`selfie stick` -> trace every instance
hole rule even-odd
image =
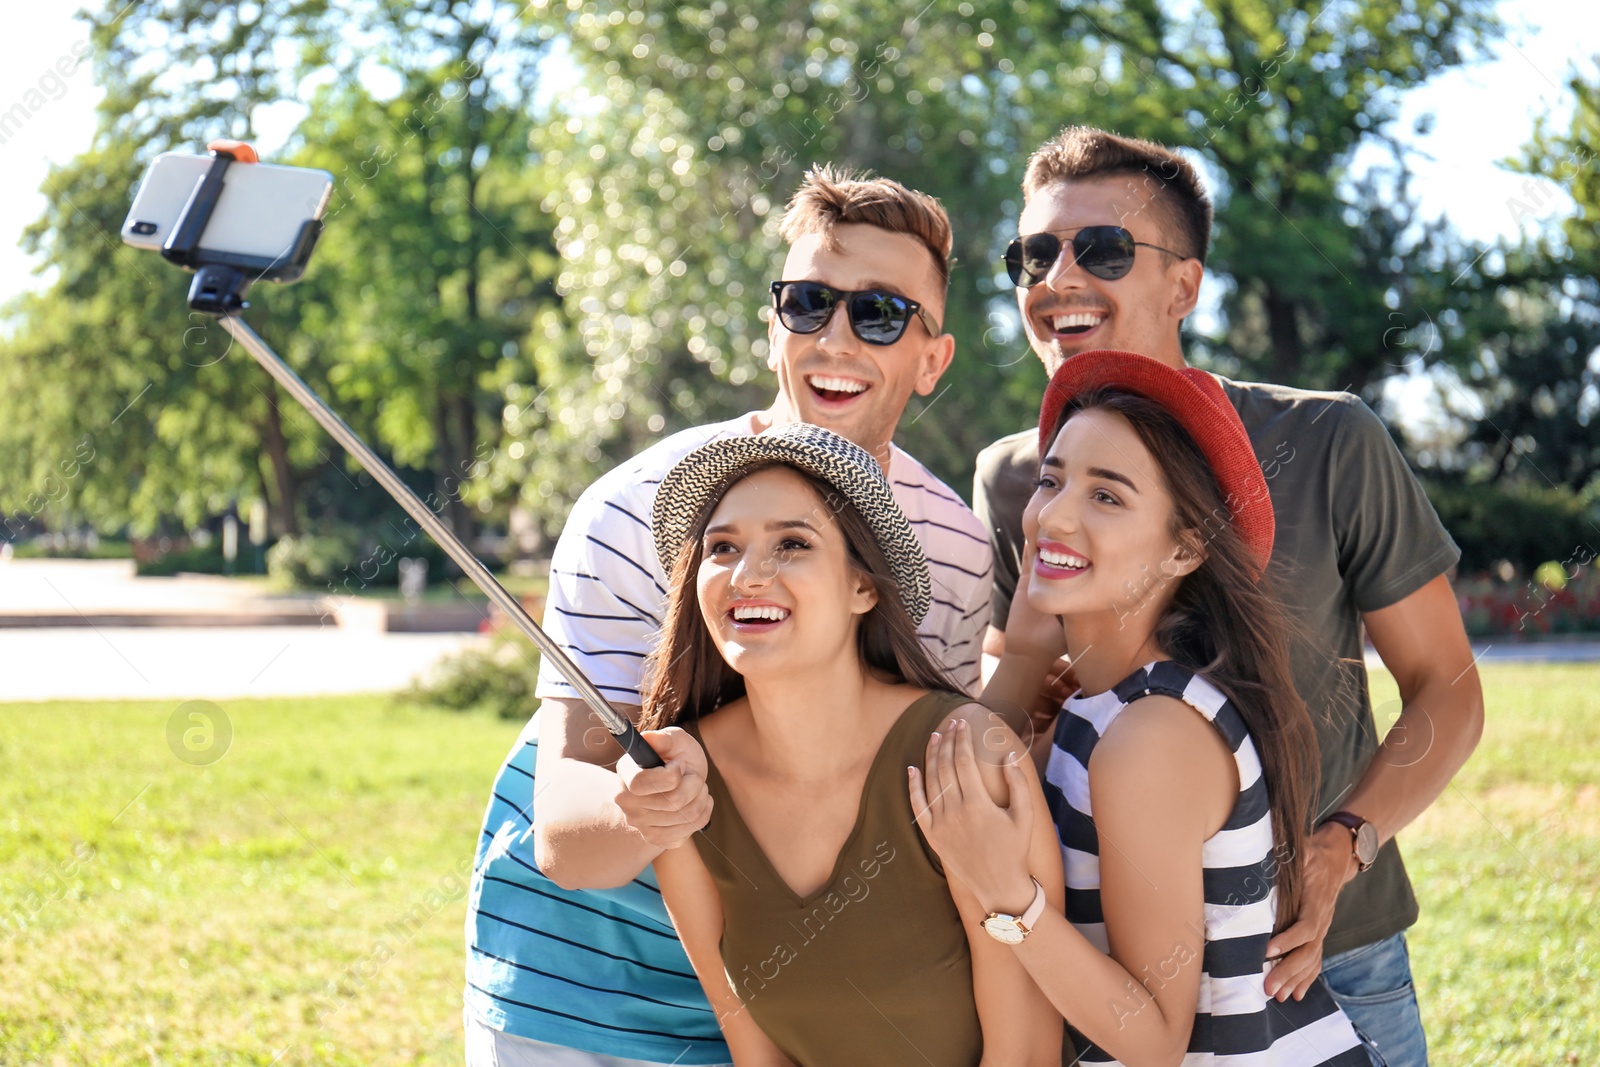
[[[260,276],[282,276],[290,269],[298,277],[320,230],[319,220],[307,221],[291,253],[299,265],[275,262],[269,270],[245,274],[235,256],[220,264],[219,255],[198,249],[198,242],[221,190],[223,173],[234,160],[229,149],[217,148],[211,170],[200,179],[162,251],[164,257],[197,272],[188,297],[191,309],[212,315],[323,428],[345,447],[472,580],[521,630],[574,689],[621,746],[642,767],[660,767],[663,762],[628,719],[617,712],[566,653],[535,622],[517,598],[513,597],[437,516],[255,332],[238,313],[248,306],[243,299],[247,287]]]

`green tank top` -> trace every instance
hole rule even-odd
[[[707,829],[693,839],[721,894],[725,923],[721,952],[728,973],[753,1018],[782,1051],[802,1067],[872,1064],[876,1067],[974,1067],[981,1057],[982,1039],[973,994],[968,940],[939,862],[915,825],[907,790],[907,766],[922,767],[928,735],[968,696],[932,691],[906,708],[884,739],[865,782],[855,824],[826,883],[804,899],[796,897],[778,875],[741,818],[713,761],[707,779],[715,810]]]

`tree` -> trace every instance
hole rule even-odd
[[[1514,478],[1536,484],[1582,490],[1600,475],[1600,271],[1600,178],[1594,164],[1600,149],[1600,87],[1575,74],[1568,80],[1576,105],[1570,129],[1557,135],[1542,120],[1514,167],[1531,176],[1521,195],[1506,205],[1515,214],[1532,210],[1528,202],[1547,199],[1563,188],[1576,202],[1577,212],[1560,225],[1557,233],[1498,249],[1488,260],[1495,269],[1473,279],[1481,294],[1468,321],[1478,358],[1466,377],[1482,405],[1467,436],[1463,453],[1480,479]]]
[[[382,496],[325,445],[321,432],[221,330],[183,304],[187,279],[156,257],[125,249],[115,239],[140,171],[162,149],[196,150],[214,136],[252,137],[259,107],[296,100],[301,87],[318,83],[310,116],[284,153],[288,161],[326,167],[337,177],[336,195],[320,249],[304,283],[255,289],[252,319],[291,365],[362,434],[405,466],[428,469],[448,521],[464,536],[475,523],[458,487],[497,446],[501,365],[549,294],[549,224],[531,207],[528,100],[548,32],[518,19],[515,5],[371,3],[353,10],[294,0],[236,7],[203,0],[172,0],[132,10],[113,4],[93,20],[97,78],[106,88],[95,148],[51,174],[52,206],[30,235],[59,277],[48,292],[14,307],[15,336],[0,349],[5,435],[31,472],[0,503],[11,509],[60,462],[55,453],[87,436],[97,442],[96,459],[77,472],[70,508],[100,525],[152,530],[169,514],[189,525],[254,495],[271,502],[276,533],[297,533],[303,518],[351,512],[351,497]],[[346,488],[331,496],[318,486],[330,468]],[[486,510],[496,489],[485,481],[473,500]],[[362,83],[386,79],[397,88],[382,97]]]
[[[764,405],[772,394],[766,366],[766,287],[782,260],[775,226],[784,202],[812,163],[834,161],[894,177],[941,198],[953,218],[957,255],[945,327],[957,337],[957,357],[938,394],[911,404],[899,440],[964,492],[976,452],[998,434],[1028,424],[1037,405],[1037,367],[995,302],[1012,300],[996,283],[998,250],[1011,230],[1024,155],[1064,115],[1092,98],[1096,80],[1078,78],[1080,50],[1054,9],[988,2],[920,12],[887,2],[846,5],[703,3],[666,7],[635,2],[582,5],[563,22],[576,84],[533,135],[554,178],[548,200],[564,262],[559,281],[572,329],[549,315],[530,339],[526,391],[506,427],[525,447],[509,472],[552,523],[598,471],[670,430]]]
[[[1491,0],[1376,0],[1359,4],[1293,0],[1207,0],[1190,10],[1143,0],[1131,4],[1086,4],[1072,9],[1081,32],[1110,44],[1123,71],[1103,105],[1110,127],[1195,150],[1212,176],[1216,218],[1209,269],[1222,284],[1222,331],[1194,340],[1200,358],[1253,379],[1374,394],[1374,385],[1401,369],[1385,339],[1395,337],[1396,310],[1418,306],[1418,288],[1456,257],[1443,226],[1422,226],[1411,191],[1406,151],[1390,128],[1403,91],[1468,58],[1498,31]],[[1352,173],[1352,157],[1363,143],[1386,148],[1392,163],[1365,176]],[[1465,360],[1465,352],[1440,348],[1432,358]]]

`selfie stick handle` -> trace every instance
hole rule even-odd
[[[628,754],[642,767],[661,767],[662,761],[627,718],[616,711],[565,652],[534,621],[520,602],[510,594],[422,500],[307,386],[237,314],[218,315],[221,325],[246,348],[261,366],[373,475],[399,504],[409,513],[463,571],[521,630],[574,689]]]

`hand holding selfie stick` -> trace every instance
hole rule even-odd
[[[213,316],[324,429],[341,443],[535,645],[580,696],[628,754],[643,768],[662,766],[662,761],[625,716],[617,712],[556,642],[539,627],[520,603],[390,468],[287,366],[238,314],[247,306],[243,298],[250,284],[262,277],[288,281],[301,275],[321,228],[320,220],[309,219],[301,229],[299,238],[285,255],[264,265],[247,257],[199,249],[199,243],[209,216],[221,192],[224,175],[231,164],[254,162],[254,150],[234,142],[213,142],[213,166],[198,182],[161,252],[165,258],[197,273],[189,293],[190,308]]]

